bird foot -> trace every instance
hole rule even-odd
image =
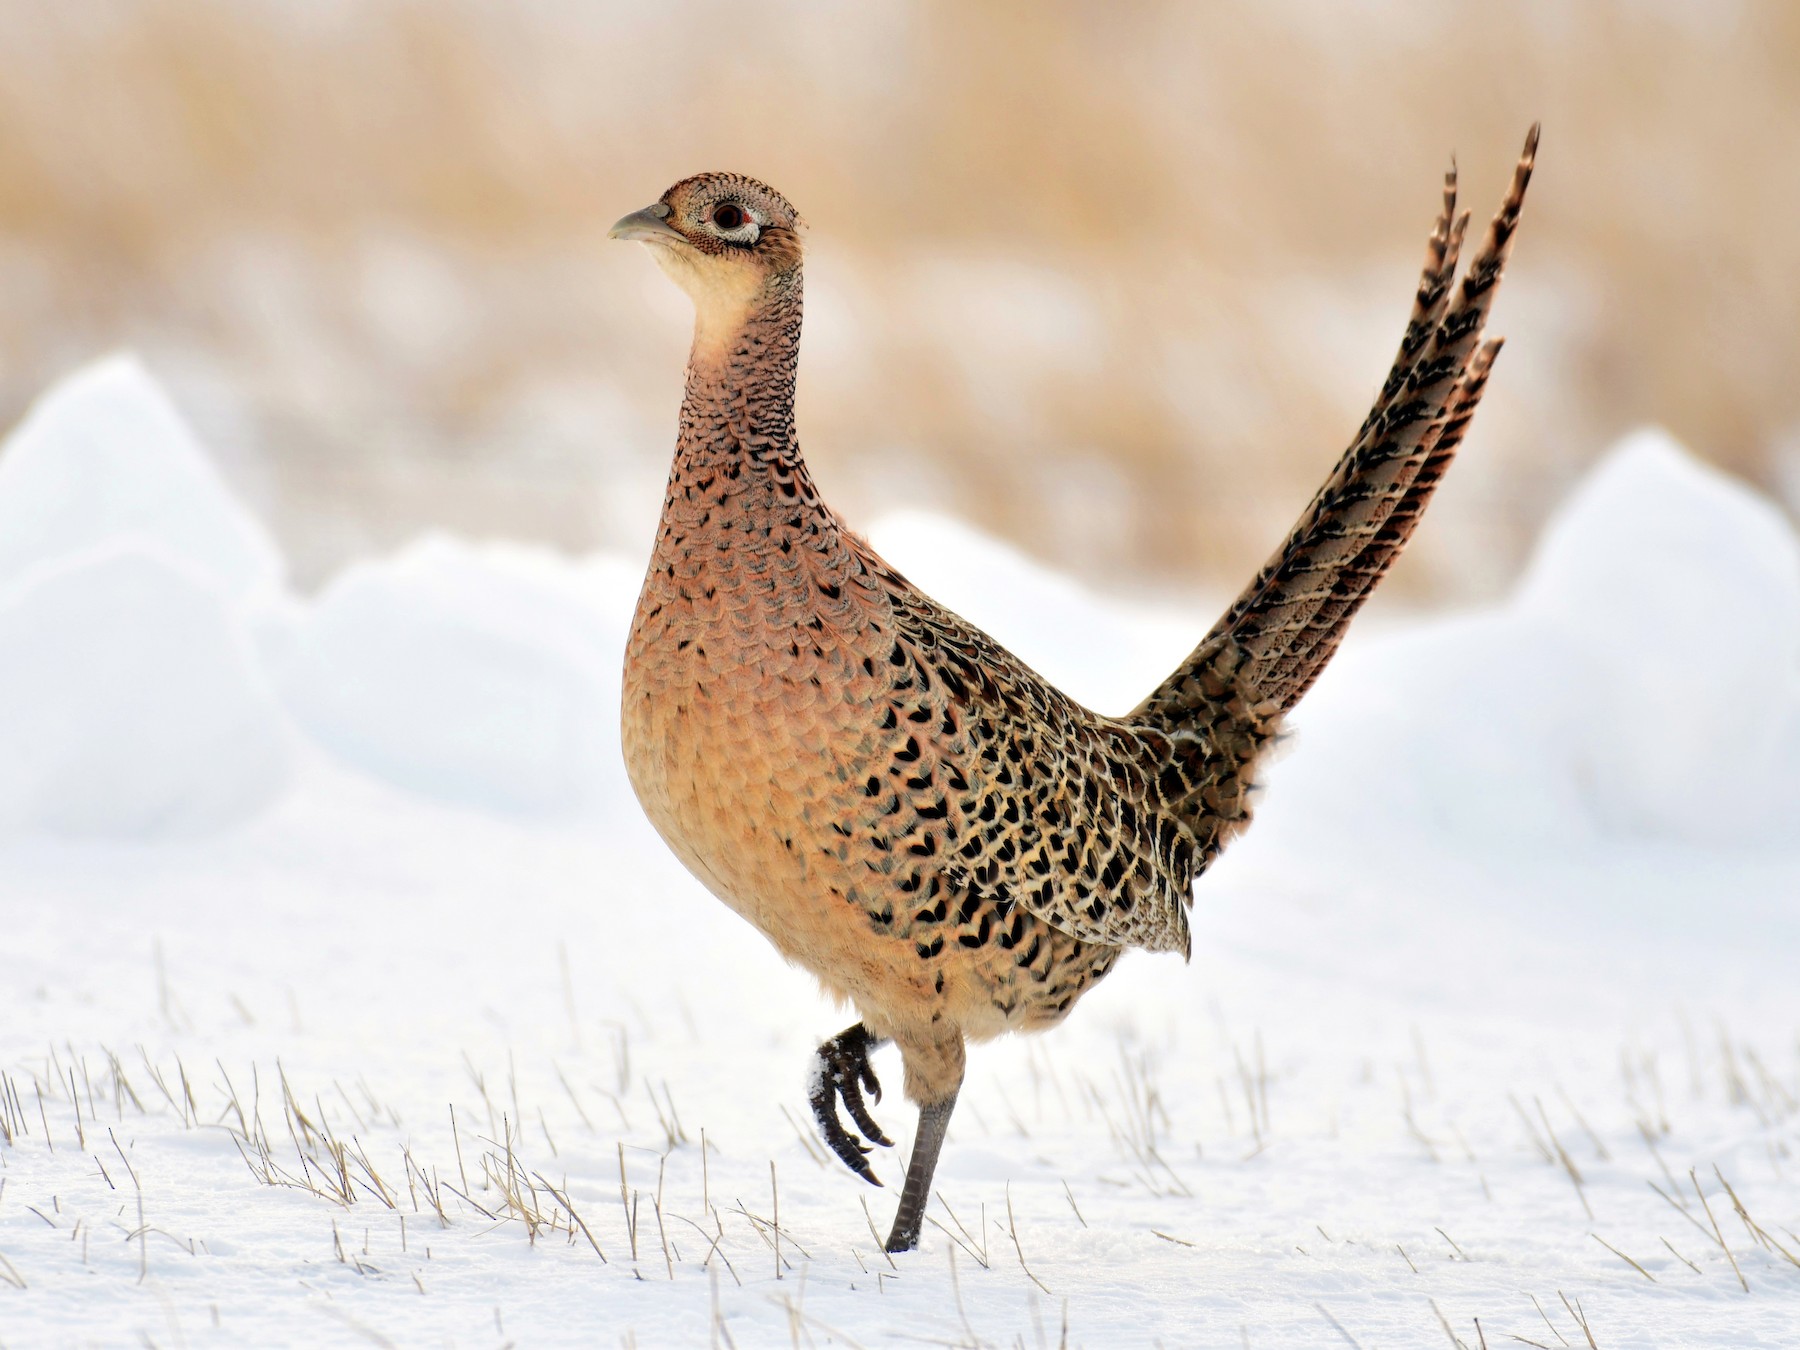
[[[860,1022],[822,1044],[817,1051],[809,1100],[825,1143],[848,1167],[873,1185],[881,1185],[865,1157],[872,1150],[848,1130],[837,1112],[840,1099],[854,1125],[870,1143],[891,1148],[892,1142],[875,1123],[862,1096],[865,1089],[878,1104],[882,1097],[880,1085],[869,1061],[870,1052],[881,1044]]]

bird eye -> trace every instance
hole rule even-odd
[[[734,203],[726,202],[715,207],[712,217],[713,223],[723,230],[734,230],[743,224],[745,217],[741,208]]]

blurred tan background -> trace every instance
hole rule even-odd
[[[959,513],[1096,582],[1229,586],[1266,553],[1360,420],[1400,332],[1445,165],[1454,150],[1478,218],[1497,202],[1528,123],[1546,124],[1540,173],[1496,327],[1511,339],[1474,435],[1394,589],[1428,602],[1491,596],[1507,581],[1544,514],[1614,436],[1649,420],[1794,505],[1800,474],[1800,7],[1782,3],[1507,4],[1012,5],[620,0],[0,0],[0,416],[9,424],[55,375],[119,345],[140,349],[288,549],[302,584],[431,526],[587,548],[647,549],[673,434],[687,324],[685,302],[637,248],[605,242],[605,226],[696,169],[728,167],[769,179],[811,223],[801,429],[824,489],[853,519],[907,504]]]

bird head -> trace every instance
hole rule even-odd
[[[754,179],[732,173],[707,173],[684,179],[668,189],[655,204],[621,218],[610,230],[609,237],[646,242],[657,262],[695,301],[698,333],[725,337],[742,326],[744,320],[779,296],[796,292],[801,266],[800,216],[781,194]]]

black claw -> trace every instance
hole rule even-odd
[[[867,1107],[854,1083],[844,1085],[842,1092],[843,1100],[852,1118],[864,1137],[872,1143],[885,1147],[893,1147],[893,1141],[886,1136],[872,1118]]]
[[[809,1100],[826,1144],[851,1170],[875,1186],[881,1185],[865,1158],[871,1150],[847,1131],[837,1109],[840,1100],[858,1130],[872,1143],[892,1147],[892,1143],[872,1118],[861,1094],[867,1089],[878,1103],[881,1097],[880,1085],[869,1062],[869,1052],[880,1043],[859,1023],[823,1044],[817,1052],[818,1063]]]
[[[833,1089],[828,1079],[821,1075],[819,1083],[808,1096],[824,1141],[846,1166],[872,1184],[882,1185],[864,1157],[870,1150],[847,1132],[836,1113]]]

